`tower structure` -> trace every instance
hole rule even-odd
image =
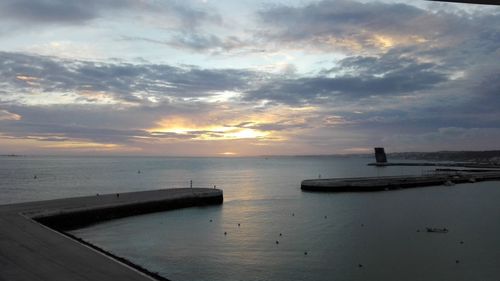
[[[376,147],[374,148],[375,152],[376,163],[387,163],[387,159],[384,148],[382,147]]]

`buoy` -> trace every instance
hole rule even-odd
[[[278,244],[279,244],[279,241],[277,239],[275,243]]]
[[[282,233],[279,233],[280,238],[282,235]]]
[[[308,255],[308,252],[306,251],[305,250],[304,255]]]
[[[454,261],[458,264],[460,261],[458,260]]]
[[[359,269],[360,268],[364,266],[362,264],[358,264]]]
[[[37,179],[37,175],[33,175],[35,176],[32,178]]]

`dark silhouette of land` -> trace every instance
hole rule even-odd
[[[449,151],[427,152],[407,152],[389,153],[388,155],[389,159],[401,159],[416,160],[439,161],[451,161],[458,162],[481,163],[496,164],[500,165],[500,150],[492,150],[488,151]]]

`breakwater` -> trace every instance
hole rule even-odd
[[[432,166],[437,167],[435,166],[446,167],[461,167],[467,168],[490,169],[500,169],[500,165],[485,163],[461,162],[387,162],[381,163],[375,162],[377,163],[367,163],[368,166],[386,167],[393,166]]]
[[[94,246],[81,243],[71,236],[66,234],[65,230],[102,221],[121,217],[193,206],[199,206],[211,204],[221,204],[223,200],[223,194],[221,190],[215,189],[193,188],[184,188],[100,195],[5,205],[0,206],[0,269],[0,280],[135,280],[139,281],[148,280],[160,280],[159,276],[129,262],[120,259]]]
[[[464,183],[468,183],[492,180],[500,180],[500,170],[493,172],[468,172],[446,173],[442,174],[438,173],[430,175],[417,175],[395,176],[371,177],[347,178],[319,179],[315,179],[305,180],[301,182],[301,189],[305,191],[343,192],[360,192],[379,191],[430,186],[443,185],[450,185]]]
[[[138,193],[132,193],[101,195],[97,195],[93,198],[96,204],[92,204],[81,208],[74,208],[67,210],[56,210],[47,212],[43,212],[32,216],[33,219],[47,226],[61,231],[65,231],[83,227],[100,222],[125,217],[188,207],[217,204],[221,204],[223,201],[222,191],[210,189],[206,190],[188,188],[183,196],[175,196],[166,198],[154,196],[155,191],[144,194]],[[147,195],[152,197],[146,200],[137,200],[137,197]],[[117,202],[110,204],[106,201]],[[105,203],[99,204],[101,202]]]

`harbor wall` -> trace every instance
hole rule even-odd
[[[213,194],[201,196],[188,196],[180,198],[170,198],[159,200],[153,200],[146,202],[134,202],[121,205],[111,206],[102,206],[79,210],[46,214],[32,217],[32,219],[52,228],[62,231],[66,231],[83,227],[100,222],[126,217],[150,213],[159,212],[188,207],[221,204],[223,203],[223,197],[222,192]]]
[[[303,180],[300,187],[304,191],[341,192],[361,192],[380,191],[431,186],[446,185],[451,185],[465,183],[471,183],[483,181],[487,181],[500,180],[500,171],[493,172],[483,172],[452,174],[442,174],[419,176],[396,176],[374,177],[345,178],[323,179]]]
[[[116,218],[187,207],[220,204],[224,201],[222,190],[205,188],[179,188],[109,194],[29,202],[4,205],[0,205],[0,239],[4,243],[0,243],[0,280],[51,280],[56,281],[79,280],[95,280],[106,281],[121,280],[134,281],[169,280],[156,273],[148,270],[122,257],[117,256],[92,244],[70,234],[66,230]]]

